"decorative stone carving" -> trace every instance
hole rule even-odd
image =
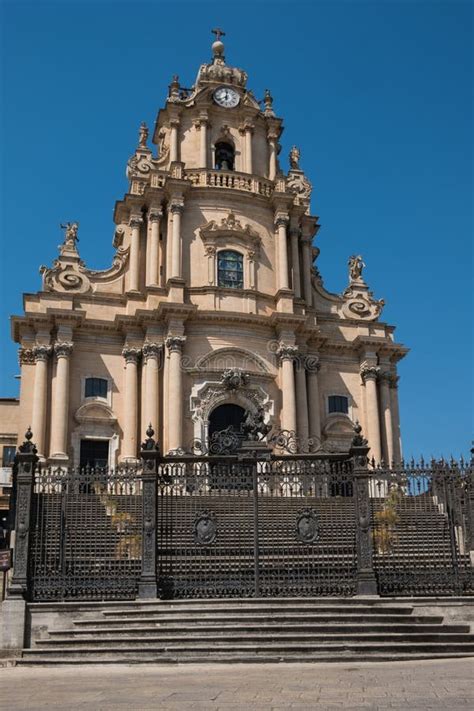
[[[44,345],[40,344],[33,347],[32,351],[35,362],[40,361],[47,361],[51,354],[53,350],[52,345]]]
[[[360,375],[365,385],[366,380],[372,379],[376,380],[378,378],[380,371],[380,367],[376,366],[363,365],[360,370]]]
[[[169,352],[180,352],[181,354],[183,348],[186,341],[186,337],[184,336],[174,335],[176,336],[168,336],[165,342],[167,348]]]
[[[54,345],[54,351],[57,359],[62,357],[66,358],[70,356],[72,352],[73,348],[73,342],[56,342]]]
[[[20,347],[18,351],[19,366],[25,365],[34,364],[35,360],[34,349],[32,348]]]
[[[150,223],[159,222],[163,215],[163,213],[161,209],[153,208],[155,209],[150,210],[148,214],[148,220]]]
[[[305,544],[310,544],[314,543],[318,540],[320,535],[319,526],[319,520],[317,514],[313,509],[305,508],[298,512],[295,528],[296,535],[299,541]]]
[[[216,517],[214,513],[207,510],[196,513],[194,525],[194,538],[197,545],[205,546],[210,545],[215,541],[217,534],[217,530]]]
[[[398,387],[399,376],[397,376],[397,375],[393,373],[389,375],[389,385],[391,389],[397,389]]]
[[[122,355],[127,363],[125,364],[133,363],[137,364],[142,352],[140,348],[128,346],[125,346],[122,351]]]
[[[135,154],[128,160],[127,164],[126,175],[128,179],[144,177],[153,169],[153,163],[149,155],[141,153],[139,154]]]
[[[380,315],[385,304],[383,299],[377,300],[373,298],[373,293],[366,288],[368,287],[355,288],[352,286],[344,291],[343,295],[344,303],[342,307],[342,312],[346,318],[357,318],[369,321],[377,319]]]
[[[298,197],[306,200],[310,198],[312,190],[312,186],[310,182],[302,171],[296,172],[290,171],[287,181],[287,188]]]
[[[146,364],[149,358],[155,358],[159,361],[160,360],[163,348],[162,344],[151,342],[146,342],[143,347],[142,352],[143,358]]]
[[[297,346],[288,345],[284,344],[280,344],[276,353],[277,356],[280,362],[284,360],[295,360],[298,356],[298,350]]]
[[[362,435],[362,428],[358,420],[355,423],[353,428],[354,434],[351,444],[352,444],[352,447],[363,447],[367,446],[368,442]]]
[[[223,385],[226,390],[235,390],[239,388],[245,387],[248,385],[250,378],[248,374],[238,369],[229,369],[224,372],[222,376],[221,381]]]

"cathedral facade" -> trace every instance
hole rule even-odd
[[[364,280],[361,256],[350,257],[348,286],[340,296],[326,291],[316,264],[319,249],[313,245],[319,229],[318,218],[310,213],[311,183],[300,166],[300,150],[292,148],[286,174],[278,161],[283,119],[276,117],[270,92],[259,102],[247,87],[247,73],[226,63],[219,31],[209,64],[201,65],[192,89],[183,88],[175,76],[151,137],[145,123],[140,128],[137,148],[127,164],[128,192],[115,205],[112,268],[100,272],[85,265],[78,252],[78,223],[64,224],[64,241],[53,267],[42,267],[42,291],[24,296],[24,315],[12,317],[13,337],[20,347],[21,383],[17,422],[20,436],[30,424],[41,460],[58,466],[115,465],[138,460],[140,441],[151,422],[163,453],[186,451],[192,441],[208,442],[211,433],[231,425],[238,428],[246,413],[263,412],[267,425],[296,434],[298,446],[334,451],[348,450],[355,420],[361,423],[375,460],[397,461],[401,458],[396,364],[408,351],[394,340],[394,328],[381,320],[383,302],[375,299]]]

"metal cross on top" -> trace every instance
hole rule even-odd
[[[210,31],[216,35],[216,40],[219,41],[221,37],[221,36],[225,36],[226,33],[222,30],[220,28],[216,28]]]

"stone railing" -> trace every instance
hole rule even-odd
[[[202,169],[185,170],[185,177],[190,180],[194,187],[205,187],[229,189],[238,190],[248,192],[266,197],[270,197],[273,193],[274,187],[273,181],[247,174],[231,171],[210,170]]]

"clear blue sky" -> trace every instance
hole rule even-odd
[[[21,293],[40,289],[39,265],[53,262],[61,237],[59,221],[80,220],[80,254],[91,268],[106,268],[112,259],[113,205],[126,192],[125,164],[136,144],[138,124],[145,119],[152,127],[157,109],[163,104],[171,76],[176,72],[185,86],[193,84],[199,64],[210,59],[211,27],[224,27],[227,61],[249,71],[249,86],[259,98],[270,87],[285,128],[282,157],[294,142],[302,148],[302,165],[314,185],[313,211],[321,217],[319,266],[329,291],[341,292],[347,284],[347,256],[359,251],[367,264],[365,275],[376,296],[386,300],[384,319],[397,326],[396,337],[412,350],[400,366],[400,401],[405,455],[467,452],[472,436],[472,278],[473,196],[472,109],[472,2],[375,2],[193,2],[115,2],[1,3],[2,43],[3,164],[1,192],[1,338],[0,396],[17,395],[17,348],[10,341],[9,314],[22,312]]]

